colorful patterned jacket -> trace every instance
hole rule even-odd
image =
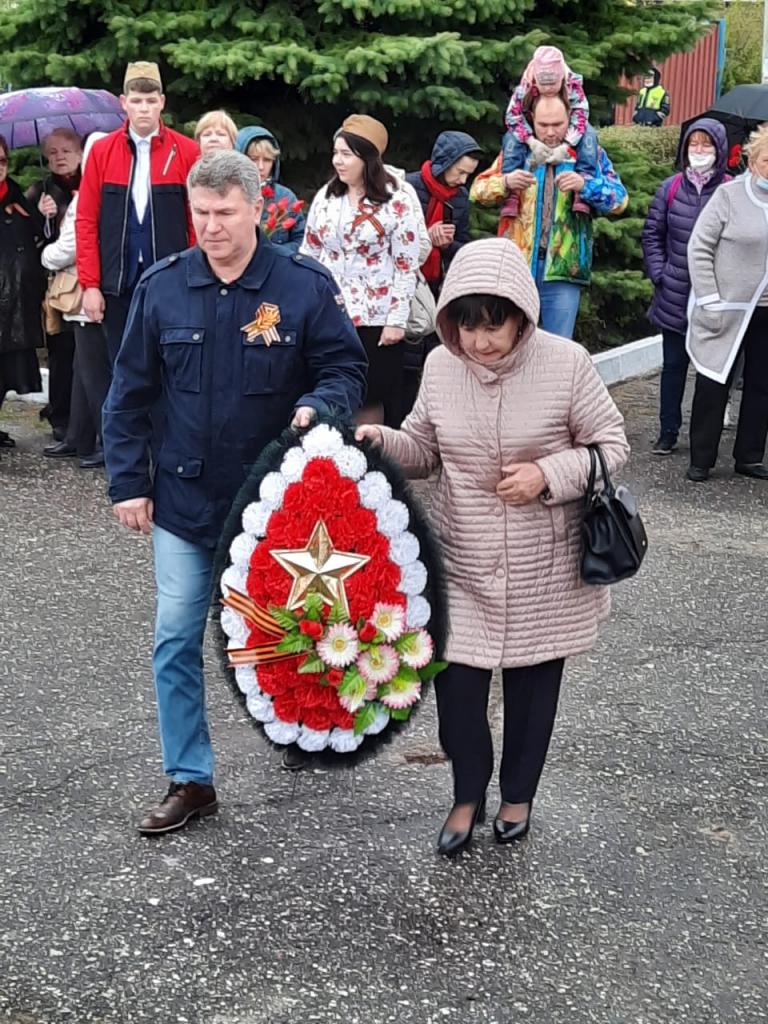
[[[552,223],[547,246],[544,279],[548,282],[567,282],[583,285],[589,284],[591,279],[593,239],[591,215],[583,213],[573,213],[573,193],[564,193],[556,189]],[[519,215],[515,217],[501,216],[497,235],[511,238],[525,254],[535,278],[538,271],[545,166],[529,167],[537,181],[520,195]],[[587,178],[580,197],[596,215],[620,214],[627,206],[628,194],[605,151],[598,146],[597,174]],[[501,170],[501,153],[491,166],[474,180],[470,195],[470,200],[484,207],[500,206],[509,196]],[[574,159],[556,165],[555,175],[574,169]]]

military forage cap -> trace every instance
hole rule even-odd
[[[157,63],[144,61],[129,63],[126,70],[124,81],[123,92],[127,94],[130,82],[139,79],[148,79],[154,82],[162,89],[162,81]]]

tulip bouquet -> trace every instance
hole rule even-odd
[[[278,200],[275,199],[275,192],[272,186],[266,185],[262,187],[262,194],[265,200],[265,216],[262,223],[262,229],[269,238],[279,230],[290,231],[297,223],[297,216],[303,209],[305,205],[305,200],[291,200],[288,196],[284,196]]]

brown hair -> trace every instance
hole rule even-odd
[[[125,86],[125,94],[127,95],[133,92],[138,92],[144,94],[158,93],[162,95],[162,86],[158,81],[148,78],[135,78],[127,82]]]
[[[9,158],[10,151],[8,143],[4,135],[0,134],[0,148],[3,152],[6,158]]]

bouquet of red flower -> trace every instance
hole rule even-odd
[[[233,517],[223,540],[230,564],[221,577],[223,600],[222,626],[228,638],[227,656],[249,712],[274,743],[297,743],[303,750],[348,754],[403,725],[421,700],[423,685],[445,667],[435,659],[434,604],[440,605],[430,539],[403,485],[389,475],[382,455],[357,447],[351,434],[322,423],[300,437],[292,436],[264,454],[264,465],[257,465],[235,506],[243,513]]]
[[[305,205],[305,200],[297,200],[291,201],[287,195],[278,200],[274,200],[275,193],[274,188],[265,184],[262,188],[262,194],[266,202],[265,212],[266,216],[261,226],[265,234],[270,237],[279,229],[290,230],[297,224],[297,214],[301,212]]]

